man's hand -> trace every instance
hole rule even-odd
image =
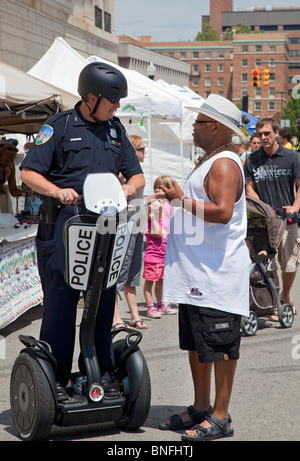
[[[74,205],[78,202],[79,196],[78,194],[74,189],[70,188],[66,188],[64,189],[58,189],[55,193],[54,198],[56,198],[60,200],[64,205],[68,205],[72,204]]]
[[[169,189],[162,185],[160,185],[160,187],[163,191],[165,194],[165,196],[169,202],[170,202],[175,199],[181,199],[181,198],[184,194],[183,190],[182,189],[177,182],[173,179],[172,180],[173,188],[171,189]]]
[[[123,190],[127,199],[129,199],[133,197],[136,193],[136,187],[132,184],[127,184],[129,183],[122,185]]]

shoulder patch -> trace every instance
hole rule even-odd
[[[52,136],[54,131],[52,126],[45,124],[40,130],[35,141],[36,146],[37,145],[41,145],[47,142]]]

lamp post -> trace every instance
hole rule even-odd
[[[152,80],[154,80],[156,72],[156,66],[151,62],[147,67],[147,73],[148,77]]]

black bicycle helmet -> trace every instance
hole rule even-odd
[[[117,102],[122,98],[126,97],[128,93],[127,86],[127,82],[125,77],[119,70],[108,64],[100,62],[92,62],[83,68],[79,76],[78,85],[78,94],[82,97],[88,93],[92,93],[99,98],[103,97],[110,101],[113,104]]]

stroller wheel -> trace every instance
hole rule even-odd
[[[250,310],[249,317],[242,317],[241,322],[241,328],[243,333],[247,336],[251,336],[255,335],[256,332],[258,327],[258,318],[255,312],[251,311]]]
[[[289,328],[292,326],[294,319],[294,315],[292,307],[290,304],[283,304],[279,307],[278,312],[279,322],[283,328]]]

